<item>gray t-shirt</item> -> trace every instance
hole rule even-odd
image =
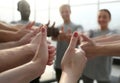
[[[85,69],[83,75],[84,75],[92,79],[98,80],[101,81],[109,81],[111,72],[112,58],[113,57],[107,56],[99,56],[101,57],[97,57],[88,61]],[[96,37],[102,35],[109,35],[117,33],[113,30],[107,30],[103,31],[97,30],[93,30],[95,31],[89,31],[91,32],[91,36],[94,37]]]
[[[55,63],[55,68],[60,69],[61,69],[61,61],[64,54],[69,44],[67,42],[63,41],[58,41],[57,44],[57,53]],[[60,29],[63,25],[64,29],[65,33],[69,27],[72,31],[73,32],[78,30],[82,32],[83,30],[82,26],[78,25],[73,24],[75,23],[70,22],[69,24],[63,24],[57,28],[59,28]]]

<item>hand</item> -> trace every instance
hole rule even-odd
[[[18,40],[24,36],[32,30],[32,26],[36,23],[35,22],[31,22],[21,28],[19,31],[17,31],[15,35],[16,35],[16,37]]]
[[[39,44],[37,44],[38,46],[35,56],[32,61],[38,64],[41,64],[41,67],[39,67],[43,70],[42,74],[44,72],[46,65],[51,65],[53,62],[54,57],[55,53],[55,50],[53,46],[48,46],[47,39],[46,41],[47,37],[47,32],[46,27],[42,27],[41,31],[42,32],[38,34],[37,39],[39,36],[39,40],[36,42],[39,42]]]
[[[19,45],[24,45],[30,43],[33,37],[36,36],[37,33],[39,33],[38,29],[35,30],[28,33],[17,42]]]
[[[96,56],[92,56],[94,55],[96,50],[94,49],[96,49],[96,45],[94,41],[93,41],[89,38],[86,36],[82,34],[81,33],[81,38],[82,38],[80,46],[81,46],[81,47],[86,53],[87,58],[90,59],[94,58]]]
[[[68,81],[64,82],[63,83],[75,83],[75,80],[77,82],[82,73],[84,68],[87,61],[87,58],[85,56],[85,52],[80,48],[76,48],[76,45],[79,37],[77,32],[75,32],[72,36],[69,46],[66,51],[63,58],[61,63],[63,79],[64,79],[64,75],[68,76],[68,79],[72,79],[72,82],[66,82]],[[74,79],[74,82],[73,81]]]
[[[54,51],[56,50],[54,46],[51,46],[49,42],[47,41],[48,54],[48,58],[47,65],[52,65],[53,64],[53,60],[56,52]],[[29,45],[30,45],[30,49],[31,49],[33,53],[35,53],[39,44],[41,40],[40,41],[41,35],[43,33],[39,32],[32,40]],[[45,31],[46,31],[46,30],[46,26],[43,26],[39,28],[42,28],[41,30],[41,32],[43,28],[44,30],[45,28]],[[38,29],[37,31],[39,31]],[[46,34],[47,32],[45,32]],[[46,36],[45,35],[45,37],[46,37]],[[44,51],[43,50],[43,52],[44,52]]]
[[[48,46],[46,38],[47,38],[47,32],[45,28],[46,27],[42,27],[41,33],[39,33],[37,37],[39,37],[38,42],[37,46],[38,44],[38,46],[35,56],[32,61],[38,62],[37,61],[41,63],[44,63],[42,64],[46,66],[48,59]]]
[[[64,41],[66,38],[66,34],[64,30],[64,27],[62,26],[59,33],[58,37],[58,41]]]

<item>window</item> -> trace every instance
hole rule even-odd
[[[58,8],[63,4],[68,4],[68,0],[50,0],[50,8]]]
[[[87,6],[82,6],[76,7],[72,7],[72,19],[74,23],[81,24],[85,30],[92,29],[96,28],[97,24],[96,20],[97,14],[98,8],[97,10],[97,5],[91,5]]]
[[[70,0],[70,5],[76,5],[85,4],[98,3],[98,0]]]
[[[100,2],[113,2],[118,1],[120,0],[100,0]]]

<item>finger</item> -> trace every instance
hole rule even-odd
[[[46,25],[48,27],[50,23],[50,19]]]
[[[56,48],[54,46],[48,45],[48,49],[54,48],[55,50]]]
[[[38,28],[33,30],[35,32],[33,33],[37,33],[36,34],[40,32]]]
[[[54,58],[54,57],[50,59],[49,58],[48,62],[53,62]]]
[[[74,32],[71,39],[68,49],[72,49],[76,48],[77,43],[78,39],[78,32]]]
[[[49,61],[53,61],[55,57],[54,56],[56,55],[48,55],[50,56],[48,60]],[[51,56],[52,56],[52,57],[51,58]]]
[[[82,34],[80,35],[83,40],[81,41],[91,41],[91,39],[86,36]]]
[[[56,27],[55,26],[55,21],[51,27],[52,28]]]
[[[53,64],[53,60],[52,62],[48,62],[47,65],[49,65],[49,66]]]
[[[49,52],[49,59],[53,59],[56,54],[56,51],[54,51],[54,52],[50,54]]]
[[[43,26],[43,24],[39,26],[38,31],[40,32]]]
[[[34,37],[37,33],[33,31],[33,32],[28,33],[28,37]]]
[[[34,20],[33,22],[29,22],[26,26],[25,28],[28,29],[32,29],[32,27],[35,23]]]
[[[47,31],[46,27],[48,26],[43,26],[41,29],[41,36],[42,34],[41,39],[41,44],[44,43],[48,44],[47,43],[47,39],[46,41],[47,37]]]
[[[55,48],[51,48],[49,49],[48,50],[50,54],[51,54],[55,52],[57,50]]]

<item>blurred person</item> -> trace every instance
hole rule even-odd
[[[95,57],[94,59],[89,60],[84,71],[83,75],[82,79],[83,78],[84,83],[93,83],[95,79],[96,80],[97,80],[98,83],[110,83],[111,68],[112,62],[112,56],[111,58],[108,54],[108,56]],[[100,11],[99,9],[98,16],[98,21],[99,27],[100,29],[95,30],[91,30],[90,33],[90,37],[96,37],[102,35],[108,35],[106,34],[110,35],[115,34],[115,31],[110,30],[109,27],[109,23],[111,20],[111,12],[110,14],[109,10],[105,9],[101,9]],[[99,72],[98,70],[99,68]]]
[[[20,12],[21,18],[22,19],[16,22],[14,21],[10,23],[14,24],[27,24],[29,21],[31,11],[29,3],[25,0],[20,0],[17,5],[17,10]],[[42,24],[40,23],[35,23],[36,26],[40,26]]]
[[[60,13],[63,20],[63,24],[62,24],[59,26],[58,27],[60,31],[60,35],[57,37],[52,39],[55,40],[60,40],[64,39],[64,36],[66,32],[72,33],[73,32],[78,30],[82,32],[83,30],[82,26],[81,25],[77,25],[72,22],[70,17],[71,13],[71,10],[70,5],[66,4],[65,4],[61,6],[60,9]],[[65,41],[58,41],[57,44],[57,50],[56,54],[57,52],[56,56],[57,54],[54,67],[55,68],[56,76],[58,83],[60,81],[61,73],[62,75],[61,65],[61,61],[64,54],[67,48],[69,43],[68,43]]]

